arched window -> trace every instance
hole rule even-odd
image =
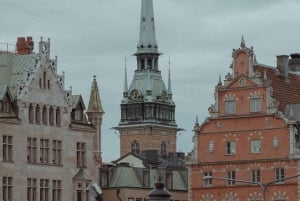
[[[161,153],[162,157],[163,155],[167,154],[167,146],[165,141],[162,141],[161,146]]]
[[[135,140],[134,140],[131,145],[131,152],[136,154],[140,154],[140,144]]]
[[[32,104],[29,105],[29,109],[28,116],[29,114],[28,119],[29,117],[29,123],[33,124],[33,119],[34,121],[33,116],[34,113],[33,106]]]

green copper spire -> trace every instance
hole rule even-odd
[[[157,42],[156,44],[155,27],[154,18],[153,5],[153,1],[151,0],[142,0],[141,14],[140,25],[140,29],[138,47],[136,54],[147,53],[158,53]]]

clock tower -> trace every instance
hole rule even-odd
[[[140,154],[146,150],[153,150],[157,151],[159,155],[163,156],[170,152],[176,152],[176,137],[179,130],[175,121],[175,105],[172,96],[170,73],[169,71],[168,83],[167,88],[162,78],[158,63],[160,54],[158,50],[158,46],[156,41],[154,17],[152,0],[142,0],[139,39],[135,55],[137,60],[137,66],[129,88],[127,82],[127,73],[125,68],[125,77],[123,97],[121,104],[121,119],[119,124],[115,129],[119,130],[120,138],[120,155],[123,156],[131,151],[136,154]]]

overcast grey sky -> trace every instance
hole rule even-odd
[[[243,34],[248,47],[253,46],[258,62],[269,65],[276,66],[276,55],[300,52],[300,0],[294,0],[153,0],[156,28],[156,33],[159,49],[163,54],[160,59],[160,67],[163,78],[167,83],[168,67],[168,61],[170,56],[173,96],[176,106],[176,119],[178,126],[186,130],[178,135],[178,151],[189,152],[192,148],[193,125],[198,114],[200,123],[208,116],[207,108],[214,103],[214,88],[221,74],[222,81],[226,73],[230,71],[232,49],[240,46],[241,37]],[[119,157],[119,139],[117,134],[110,128],[118,125],[120,118],[120,105],[122,97],[124,79],[125,55],[127,59],[128,82],[131,82],[136,65],[136,61],[134,55],[138,39],[141,0],[52,0],[48,1],[40,0],[0,0],[0,43],[6,43],[15,44],[18,36],[32,36],[35,41],[36,49],[41,36],[46,39],[50,36],[52,57],[58,55],[58,73],[66,72],[66,88],[73,87],[73,94],[82,94],[87,107],[93,75],[96,75],[105,112],[102,133],[102,149],[104,161],[108,162]],[[0,44],[1,49],[7,48]]]

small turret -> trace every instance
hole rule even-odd
[[[102,117],[104,113],[105,113],[102,107],[102,103],[101,103],[99,91],[98,86],[96,79],[95,75],[92,84],[89,102],[87,113],[89,121],[97,130],[95,138],[95,144],[94,151],[95,157],[94,157],[97,164],[101,165],[102,160],[101,157],[101,137]]]

